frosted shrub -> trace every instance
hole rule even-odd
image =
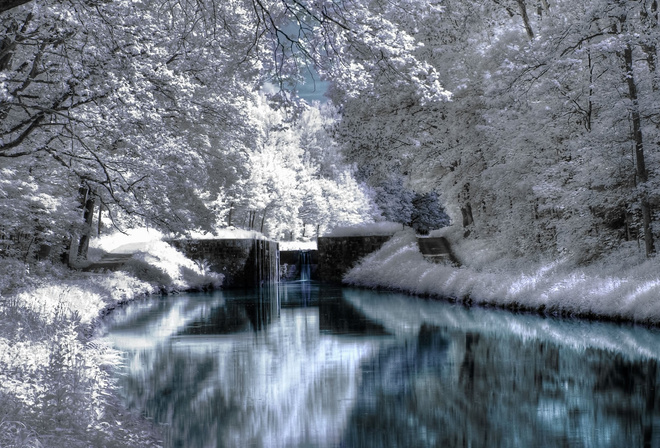
[[[0,256],[0,306],[3,300],[3,297],[7,297],[11,294],[21,289],[28,282],[29,266],[22,262],[14,259],[2,258]]]
[[[452,246],[463,263],[461,268],[431,263],[423,259],[418,249],[414,232],[409,230],[398,233],[379,250],[367,256],[344,276],[344,282],[367,287],[384,287],[419,294],[453,298],[470,303],[484,303],[508,307],[535,310],[547,313],[618,318],[656,324],[660,321],[660,305],[657,300],[660,290],[657,260],[633,263],[634,257],[632,247],[627,255],[623,250],[617,260],[613,255],[590,267],[580,267],[572,258],[539,260],[501,256],[501,252],[487,250],[476,242],[450,238],[453,234],[450,229],[443,234],[458,243]]]
[[[140,280],[156,285],[166,287],[170,287],[173,282],[172,278],[160,268],[148,263],[145,261],[137,258],[133,258],[126,263],[121,269]]]
[[[110,273],[102,275],[81,273],[65,273],[49,266],[35,267],[46,273],[39,281],[33,276],[19,288],[21,292],[2,297],[0,304],[0,447],[17,447],[64,446],[68,448],[98,446],[152,446],[154,438],[145,423],[128,423],[129,416],[121,416],[107,400],[113,396],[113,383],[108,370],[121,362],[117,352],[101,344],[88,341],[85,335],[103,308],[119,300],[124,300],[151,290],[151,286],[123,273]]]
[[[60,428],[67,428],[71,430],[83,431],[89,422],[90,413],[88,408],[91,402],[88,396],[94,387],[90,378],[86,376],[86,363],[83,356],[83,350],[80,343],[77,339],[76,322],[72,321],[65,321],[50,339],[50,350],[48,364],[43,366],[40,371],[41,380],[49,386],[36,397],[36,408],[43,417],[42,422],[44,431],[54,431]]]
[[[79,317],[66,311],[61,305],[49,323],[40,322],[43,331],[20,330],[10,338],[0,338],[0,447],[15,447],[66,446],[70,448],[96,446],[149,446],[143,439],[146,435],[132,434],[125,428],[127,416],[112,415],[112,409],[107,401],[114,386],[107,370],[109,366],[119,364],[119,354],[103,344],[87,342],[81,334],[82,325]],[[5,319],[5,315],[0,315],[0,320]]]
[[[23,423],[22,422],[8,421],[0,420],[0,446],[4,448],[40,448],[44,446],[40,441],[35,431]]]
[[[211,272],[206,269],[202,269],[201,272],[192,269],[185,266],[180,267],[182,281],[188,285],[189,289],[204,289],[209,287],[214,288],[221,288],[223,276]]]

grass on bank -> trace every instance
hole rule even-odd
[[[146,242],[142,241],[133,258],[122,271],[99,273],[73,271],[62,265],[49,262],[28,264],[12,259],[0,259],[0,447],[147,447],[160,445],[156,430],[147,422],[127,413],[119,403],[113,371],[123,362],[118,352],[93,337],[95,321],[105,312],[123,302],[147,295],[222,284],[221,276],[211,274],[161,240],[161,235],[156,235]],[[112,246],[112,237],[96,241],[91,251],[100,258],[106,245]],[[131,238],[124,235],[119,240],[123,243],[131,243]],[[145,235],[133,235],[135,240]]]
[[[633,243],[608,256],[585,266],[579,265],[569,259],[515,259],[490,249],[487,241],[462,239],[461,229],[449,227],[437,232],[450,240],[454,253],[461,262],[460,267],[429,262],[420,254],[415,233],[410,229],[399,232],[378,251],[366,257],[343,278],[347,283],[361,287],[394,289],[414,294],[451,298],[468,303],[485,304],[550,314],[623,320],[656,325],[660,324],[660,259],[644,259]]]

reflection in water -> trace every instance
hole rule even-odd
[[[129,306],[111,317],[108,337],[126,353],[126,375],[121,379],[127,403],[167,427],[168,447],[466,447],[582,447],[659,446],[656,380],[660,340],[659,332],[635,326],[548,319],[493,310],[473,309],[396,294],[323,287],[305,281],[249,293],[225,292],[181,296]]]
[[[353,334],[370,335],[384,335],[388,334],[382,325],[372,321],[365,316],[349,303],[344,300],[342,295],[322,294],[323,299],[318,302],[320,316],[319,329],[322,333],[326,334],[349,335]]]

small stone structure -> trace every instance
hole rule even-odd
[[[418,246],[425,259],[437,263],[446,263],[448,262],[452,264],[459,265],[458,260],[453,253],[449,241],[444,237],[418,237]]]
[[[251,288],[262,284],[279,281],[279,256],[278,243],[269,240],[259,239],[205,239],[201,240],[189,239],[168,240],[168,243],[182,252],[197,263],[205,265],[210,271],[223,274],[225,278],[223,284],[223,288]]]
[[[330,237],[320,237],[317,242],[318,250],[318,265],[317,276],[319,281],[330,283],[341,283],[344,274],[354,266],[359,259],[381,248],[391,237],[391,235],[379,235],[375,236]]]
[[[378,250],[390,239],[392,235],[375,235],[377,236],[321,237],[317,240],[317,251],[279,251],[279,243],[261,239],[243,239],[169,240],[170,244],[198,263],[205,265],[207,269],[225,275],[224,288],[251,288],[261,284],[283,280],[300,280],[302,258],[309,264],[309,279],[328,283],[341,284],[343,276],[350,269],[363,257]],[[429,261],[459,264],[451,249],[448,241],[443,237],[436,238],[420,237],[418,241],[420,251]],[[280,265],[287,265],[287,272],[281,272]],[[305,252],[305,257],[301,257],[301,252]]]
[[[93,262],[82,268],[83,271],[89,271],[91,272],[108,270],[106,271],[114,271],[118,270],[124,266],[131,259],[133,254],[129,253],[112,253],[112,252],[104,255],[100,260]]]

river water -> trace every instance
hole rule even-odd
[[[660,333],[654,329],[631,325],[550,318],[491,309],[474,308],[391,293],[322,286],[302,281],[249,292],[228,291],[173,296],[136,302],[112,314],[106,321],[108,339],[124,353],[125,365],[119,379],[126,404],[163,425],[167,447],[629,447],[660,446],[660,430],[657,361],[660,355]]]

